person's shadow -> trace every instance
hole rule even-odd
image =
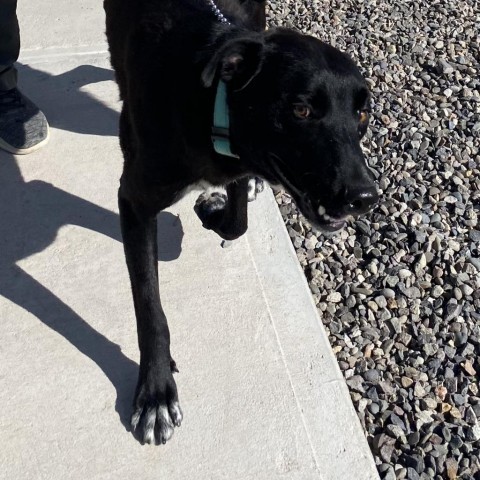
[[[89,94],[81,89],[86,85],[115,80],[113,70],[91,65],[81,65],[69,71],[56,75],[51,74],[24,64],[18,63],[16,66],[18,70],[20,87],[27,96],[32,96],[36,103],[41,103],[41,109],[45,114],[51,127],[83,134],[90,134],[102,136],[118,136],[118,113]]]
[[[119,347],[94,329],[63,301],[17,265],[18,261],[45,249],[55,240],[58,231],[63,225],[72,224],[87,228],[98,234],[106,235],[113,241],[121,241],[118,215],[108,210],[42,181],[25,182],[14,157],[7,153],[0,151],[0,294],[34,315],[47,326],[63,336],[77,349],[96,363],[112,383],[117,392],[116,409],[123,424],[129,429],[129,415],[138,369],[137,364],[125,356]],[[158,217],[159,245],[159,261],[170,261],[180,257],[183,229],[179,218],[163,211]],[[106,107],[90,97],[82,100],[93,102],[89,107],[102,122],[98,122],[100,135],[116,130],[117,113],[105,112]],[[65,108],[61,124],[76,132],[77,112]],[[57,90],[59,97],[50,99],[60,105],[65,103],[68,92]],[[89,129],[96,125],[90,121]],[[53,93],[56,85],[51,85]],[[63,76],[68,78],[70,72]],[[93,79],[99,76],[92,75]]]

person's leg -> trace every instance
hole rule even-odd
[[[17,73],[14,64],[18,58],[20,46],[19,30],[16,12],[17,0],[0,0],[0,91],[10,90],[16,87]]]
[[[37,106],[21,93],[17,87],[17,73],[14,64],[18,58],[20,46],[19,29],[16,13],[17,0],[0,0],[0,148],[15,154],[27,154],[43,146],[48,141],[48,124],[44,115]]]

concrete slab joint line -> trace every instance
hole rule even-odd
[[[261,282],[257,267],[250,245],[248,245],[253,265],[255,269],[257,277],[260,283],[262,293],[268,312],[270,322],[274,331],[279,350],[281,354],[282,360],[288,375],[289,384],[295,398],[296,403],[301,416],[302,421],[309,443],[317,470],[321,471],[319,462],[312,442],[310,437],[310,433],[308,427],[300,402],[296,393],[288,366],[285,357],[273,316],[270,308],[268,299],[266,295],[264,286]]]

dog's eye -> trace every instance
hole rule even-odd
[[[310,108],[307,105],[303,104],[294,104],[293,107],[293,111],[296,117],[303,119],[307,118],[310,116],[311,112]]]
[[[369,114],[367,110],[360,110],[359,112],[358,110],[359,121],[360,123],[364,123],[368,120],[369,116]]]

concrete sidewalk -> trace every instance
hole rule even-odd
[[[52,127],[50,145],[35,154],[20,158],[0,152],[0,312],[2,340],[0,344],[0,479],[26,479],[241,480],[373,480],[379,478],[344,383],[270,191],[250,205],[249,233],[224,250],[217,235],[203,229],[193,210],[196,192],[159,216],[159,236],[161,293],[172,334],[172,352],[180,371],[176,378],[185,420],[165,447],[141,446],[126,429],[139,364],[133,307],[120,236],[116,195],[122,160],[116,136],[119,109],[118,94],[109,65],[103,31],[104,19],[100,1],[19,1],[23,47],[20,70],[21,87],[43,108]]]

